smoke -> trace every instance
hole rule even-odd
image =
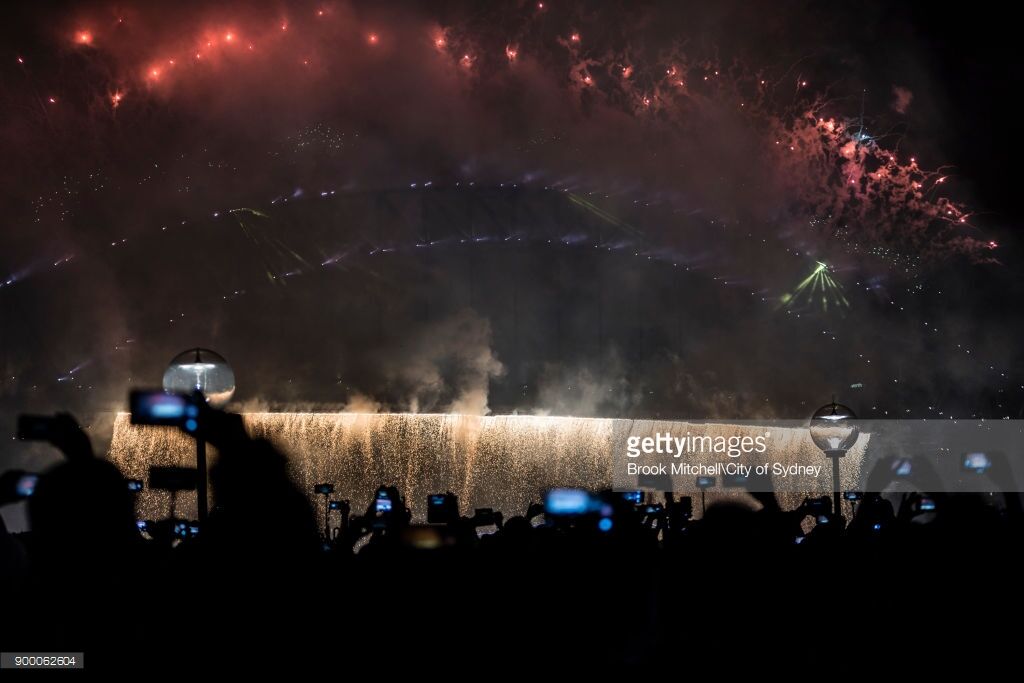
[[[355,413],[376,413],[381,412],[382,404],[371,397],[361,393],[356,393],[351,396],[343,408],[342,412]]]
[[[266,395],[276,395],[278,399],[252,398],[234,402],[229,408],[236,412],[313,411],[332,411],[356,413],[403,412],[449,412],[471,415],[489,414],[488,397],[491,380],[501,379],[505,371],[492,346],[492,333],[489,321],[471,310],[463,309],[431,322],[406,325],[401,334],[365,347],[361,341],[345,344],[338,338],[339,345],[330,350],[316,349],[317,366],[340,361],[348,370],[338,384],[335,400],[309,401],[304,381],[295,390],[294,398],[273,389],[280,379],[275,373],[254,372],[267,388]]]
[[[377,365],[382,371],[388,394],[401,397],[394,409],[412,412],[449,412],[474,415],[488,415],[488,393],[491,380],[502,377],[506,369],[491,350],[492,334],[489,322],[470,310],[463,310],[428,326],[400,341],[397,347],[382,349],[377,355]]]
[[[571,416],[588,415],[630,415],[640,405],[647,377],[642,375],[632,376],[629,368],[622,360],[617,350],[612,349],[604,357],[567,364],[547,363],[541,376],[535,413],[541,415]]]
[[[909,108],[914,98],[913,92],[909,89],[901,86],[893,85],[892,88],[893,99],[891,105],[893,110],[900,114],[907,114]]]

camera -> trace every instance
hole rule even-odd
[[[159,523],[162,527],[165,522],[172,522],[171,529],[174,538],[184,539],[193,538],[199,535],[199,527],[197,522],[183,519],[175,519],[171,520],[164,520]],[[149,530],[149,526],[147,522],[147,530]]]
[[[962,460],[962,470],[982,474],[988,470],[991,466],[991,461],[987,454],[980,452],[969,453],[964,454]]]
[[[16,497],[22,499],[31,497],[34,494],[39,478],[37,474],[22,474],[18,479],[15,485],[15,491]]]
[[[476,508],[474,512],[473,520],[476,527],[497,525],[497,518],[493,508]]]
[[[925,496],[921,496],[915,503],[914,508],[916,512],[930,512],[935,511],[936,507],[935,499]]]
[[[427,503],[427,522],[430,524],[445,524],[457,521],[459,516],[458,497],[449,492],[442,494],[432,494],[428,496]]]
[[[149,488],[174,492],[197,489],[198,480],[198,470],[194,468],[170,466],[151,466],[149,470]]]
[[[582,515],[595,510],[595,506],[590,493],[584,489],[566,488],[558,488],[547,491],[545,498],[545,513],[554,516],[565,516]]]
[[[716,481],[715,477],[707,476],[699,476],[696,480],[696,484],[697,488],[702,489],[707,489],[715,486]]]
[[[162,391],[131,391],[130,399],[131,424],[141,425],[177,426],[191,433],[198,430],[200,409],[196,398],[183,394],[175,394]]]
[[[636,505],[640,505],[643,501],[643,492],[639,490],[634,491],[627,491],[621,493],[622,498],[627,502]]]
[[[17,423],[17,439],[32,441],[49,440],[56,430],[55,426],[56,418],[49,416],[27,415],[19,415]]]
[[[912,475],[912,461],[908,458],[898,458],[893,462],[892,469],[894,475],[901,477],[906,477]]]
[[[143,487],[143,481],[136,479],[127,480],[127,487],[129,491],[134,492],[138,492],[142,491]]]
[[[844,494],[844,500],[853,502],[862,500],[863,496],[863,493],[858,491],[845,491]]]
[[[831,513],[831,499],[827,496],[823,496],[816,498],[804,498],[803,507],[807,514],[819,517]]]
[[[328,495],[334,492],[334,485],[327,483],[320,484],[315,484],[314,489],[315,494],[322,495]]]

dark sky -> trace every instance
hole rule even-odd
[[[12,426],[16,412],[68,408],[86,416],[122,409],[129,386],[157,384],[164,364],[179,350],[200,344],[218,349],[236,366],[240,407],[484,411],[668,417],[801,417],[835,392],[867,416],[1020,416],[1019,262],[1016,112],[1008,105],[1021,85],[1012,26],[987,2],[953,14],[931,3],[550,3],[235,3],[61,3],[6,4],[2,11],[0,170],[0,412]],[[822,261],[837,289],[798,288]]]

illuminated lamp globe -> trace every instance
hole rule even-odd
[[[220,408],[227,404],[233,396],[235,389],[235,377],[233,371],[225,359],[215,352],[208,349],[194,348],[181,353],[173,358],[163,376],[163,387],[166,392],[190,394],[197,390],[201,392],[211,407]]]
[[[860,428],[856,416],[850,408],[833,401],[817,410],[811,418],[809,428],[812,439],[817,447],[827,456],[832,457],[842,456],[855,444],[860,434]]]

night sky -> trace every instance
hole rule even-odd
[[[1019,178],[1020,141],[1013,99],[1021,86],[1014,30],[992,3],[973,3],[955,15],[933,3],[641,3],[499,2],[179,3],[8,3],[0,12],[0,149],[0,415],[13,433],[16,413],[73,410],[102,435],[132,386],[157,386],[167,361],[185,347],[208,346],[228,357],[238,377],[237,408],[487,412],[678,418],[804,418],[834,394],[864,417],[1021,417]]]

